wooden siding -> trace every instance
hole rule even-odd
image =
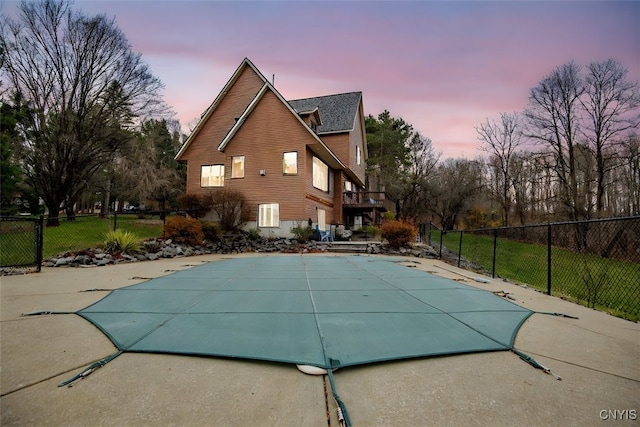
[[[329,206],[325,200],[320,201],[309,194],[305,201],[305,219],[311,218],[314,224],[318,222],[318,218],[317,209],[323,209],[326,213],[326,224],[328,225],[340,223],[340,218],[342,211],[341,204],[335,205],[332,200]]]
[[[345,132],[346,133],[337,133],[325,135],[320,136],[322,140],[329,148],[345,165],[349,166],[349,134]]]
[[[326,218],[327,224],[335,223],[335,219],[336,215],[334,211],[341,211],[341,203],[335,204],[334,196],[335,194],[334,184],[337,178],[339,181],[339,172],[329,167],[329,191],[324,191],[313,186],[313,161],[314,153],[306,149],[306,154],[305,165],[307,172],[305,176],[305,199],[306,207],[305,211],[308,217],[312,218],[315,223],[317,220],[316,208],[326,209]]]
[[[304,218],[304,180],[305,170],[304,157],[306,143],[313,142],[313,137],[309,133],[273,92],[268,90],[225,149],[225,156],[245,155],[245,177],[230,180],[230,186],[237,187],[244,194],[248,204],[255,207],[257,216],[257,205],[261,203],[280,203],[280,220],[292,220]],[[283,175],[283,153],[292,151],[297,151],[298,175]],[[260,176],[260,170],[266,170],[266,176]]]
[[[235,123],[235,118],[239,117],[264,84],[262,80],[250,67],[246,67],[204,125],[179,160],[187,162],[187,193],[201,194],[211,190],[200,188],[200,173],[201,165],[225,163],[225,172],[226,178],[230,176],[230,163],[225,162],[225,155],[216,149],[224,137]]]
[[[366,144],[365,137],[364,123],[363,122],[364,118],[362,108],[362,103],[360,103],[356,117],[355,116],[354,128],[349,135],[349,144],[350,150],[349,155],[348,166],[361,181],[365,184],[366,168],[366,159],[365,155],[366,151],[364,145]],[[357,164],[356,151],[356,146],[359,146],[361,151],[361,160],[360,165]]]
[[[338,224],[344,224],[344,218],[342,206],[342,194],[344,187],[344,183],[347,178],[344,172],[340,171],[336,171],[335,175],[334,186],[334,197],[333,201],[334,205],[341,208],[334,210],[334,221],[331,223]]]

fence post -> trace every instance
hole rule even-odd
[[[498,232],[497,228],[495,229],[494,230],[494,236],[493,251],[492,270],[492,278],[495,278],[496,264],[496,258],[497,238]]]
[[[461,230],[460,232],[459,247],[458,258],[458,262],[457,266],[460,267],[461,261],[462,243],[462,239],[463,233]]]
[[[44,220],[44,216],[41,214],[37,223],[36,238],[36,260],[37,272],[41,272],[41,269],[43,257],[43,236]]]
[[[552,228],[551,224],[548,224],[547,237],[547,294],[551,296],[552,280],[552,251],[551,253],[552,247]]]

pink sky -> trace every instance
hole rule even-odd
[[[268,79],[275,73],[275,85],[285,98],[291,99],[362,90],[365,113],[376,116],[385,109],[413,125],[415,130],[432,139],[434,147],[446,157],[474,157],[480,154],[475,127],[487,119],[498,119],[500,112],[522,111],[527,104],[529,90],[557,66],[573,60],[581,65],[612,58],[627,66],[630,80],[640,81],[640,2],[557,1],[519,2],[502,1],[336,2],[316,1],[312,2],[126,1],[86,1],[76,1],[75,6],[88,14],[102,13],[115,18],[136,52],[140,52],[153,71],[165,84],[165,100],[173,109],[184,128],[193,127],[200,115],[214,99],[244,57],[248,57]]]

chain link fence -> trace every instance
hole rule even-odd
[[[487,274],[534,287],[547,293],[571,300],[590,307],[605,310],[615,315],[634,320],[640,319],[640,217],[630,217],[500,228],[441,232],[432,223],[426,230],[434,247],[439,248],[441,257],[448,258],[459,266],[481,270]]]
[[[43,218],[0,217],[0,267],[11,267],[16,268],[35,267],[37,271],[40,271],[42,259]]]
[[[108,232],[115,229],[131,232],[141,239],[161,236],[164,223],[164,219],[170,212],[131,212],[127,213],[112,213],[104,218],[97,214],[83,215],[77,215],[71,219],[62,216],[58,227],[45,227],[43,218],[13,217],[2,217],[0,221],[0,268],[35,267],[39,272],[43,260],[68,252],[76,252],[95,248],[101,246]]]

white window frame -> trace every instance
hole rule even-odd
[[[244,178],[245,174],[245,156],[231,156],[231,178]],[[242,165],[239,167],[235,165]]]
[[[258,227],[280,227],[279,212],[279,203],[267,203],[265,204],[258,204]]]
[[[356,161],[357,165],[361,165],[361,150],[360,146],[356,146]]]
[[[284,152],[283,155],[283,162],[282,171],[283,175],[297,175],[298,173],[298,160],[297,151],[294,151],[290,152]],[[295,156],[295,161],[291,164],[287,163],[286,159],[287,155],[293,155],[294,158]],[[293,168],[293,170],[287,170],[287,166],[289,166]]]
[[[323,191],[328,192],[329,190],[329,167],[323,162],[318,158],[314,156],[313,158],[312,179],[314,187]]]
[[[201,187],[224,187],[224,164],[215,164],[213,165],[202,165],[201,168],[201,178],[200,176],[201,184],[200,182]]]

